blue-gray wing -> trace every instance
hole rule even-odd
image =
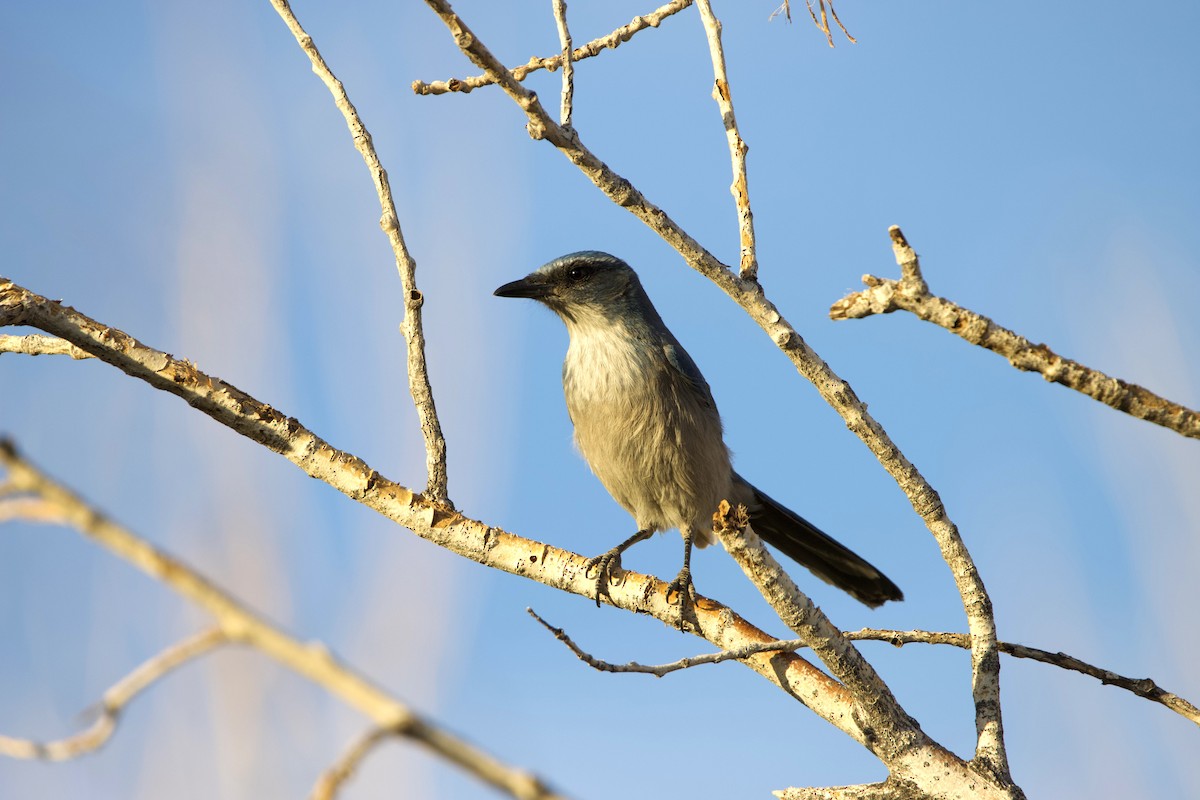
[[[685,349],[676,342],[663,344],[663,350],[669,364],[690,383],[695,390],[697,395],[706,405],[715,409],[715,402],[712,396],[710,388],[699,369]]]

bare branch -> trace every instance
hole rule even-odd
[[[180,666],[230,642],[228,634],[220,628],[213,628],[194,635],[171,646],[140,665],[106,691],[97,706],[97,718],[88,729],[67,738],[44,743],[4,736],[0,736],[0,754],[13,758],[58,761],[69,760],[96,751],[107,742],[115,731],[121,714],[126,706],[142,691]]]
[[[898,226],[889,228],[897,261],[903,270],[899,281],[865,275],[862,280],[868,288],[836,301],[829,311],[833,320],[854,319],[901,310],[909,311],[921,319],[942,327],[969,342],[1001,355],[1019,370],[1039,372],[1047,381],[1058,383],[1132,416],[1161,426],[1190,438],[1200,438],[1200,413],[1159,396],[1140,386],[1110,376],[1055,354],[1045,344],[1033,344],[1026,338],[996,324],[990,319],[930,293],[920,271],[919,260]]]
[[[88,359],[93,357],[60,338],[33,334],[31,335],[0,335],[0,353],[18,353],[28,355],[68,355],[77,360]]]
[[[850,786],[809,788],[793,787],[772,793],[780,800],[916,800],[928,796],[921,792],[892,782],[857,785]]]
[[[1200,709],[1184,699],[1159,687],[1152,678],[1132,679],[1087,663],[1061,652],[1053,653],[1048,651],[1001,641],[998,646],[1002,652],[1015,657],[1034,660],[1093,677],[1103,684],[1119,687],[1151,701],[1159,703],[1200,726]],[[966,634],[914,630],[906,631],[865,629],[845,633],[846,637],[853,640],[875,640],[887,642],[898,647],[911,643],[942,644],[966,649],[970,646]]]
[[[486,71],[527,114],[529,135],[552,143],[615,203],[631,212],[680,253],[691,267],[711,280],[743,308],[769,336],[864,443],[896,481],[935,538],[960,592],[972,640],[972,691],[976,716],[977,739],[976,756],[1001,783],[1011,783],[1004,745],[1000,703],[999,656],[992,605],[978,570],[938,494],[893,442],[848,385],[810,347],[770,301],[758,281],[743,281],[624,178],[613,171],[584,145],[575,131],[564,131],[549,116],[535,94],[523,87],[443,0],[425,0],[448,27],[457,44],[476,66]]]
[[[656,665],[643,665],[636,662],[617,664],[599,659],[580,648],[562,628],[554,627],[529,607],[527,612],[586,664],[598,671],[617,673],[630,673],[647,674],[662,677],[672,672],[706,664],[714,664],[732,660],[743,660],[753,655],[776,652],[792,652],[806,646],[801,639],[750,644],[736,649],[687,657],[666,664]]]
[[[558,797],[535,776],[502,763],[488,753],[438,727],[391,696],[346,665],[340,663],[322,642],[300,642],[261,618],[189,566],[159,550],[111,520],[64,487],[56,483],[16,452],[10,440],[0,440],[0,462],[7,470],[6,483],[55,507],[61,512],[60,520],[208,611],[216,618],[221,640],[208,646],[228,642],[249,645],[296,673],[320,685],[371,719],[377,726],[418,743],[482,781],[521,800],[554,800]],[[167,665],[140,669],[128,678],[135,693],[161,673],[201,653],[190,649],[172,655]],[[114,715],[128,699],[118,692]],[[112,733],[110,724],[99,732],[103,736],[93,749]],[[67,739],[70,747],[78,749],[82,744]],[[109,709],[109,694],[105,696],[105,710]]]
[[[656,28],[665,19],[690,6],[694,0],[672,0],[649,14],[636,17],[628,24],[603,37],[597,38],[574,50],[571,58],[573,62],[596,56],[606,49],[615,49],[632,38],[637,33],[647,28]],[[492,76],[485,74],[461,79],[457,78],[429,83],[418,81],[412,82],[412,90],[418,95],[434,95],[454,92],[469,93],[475,89],[496,83]],[[545,58],[532,57],[527,64],[516,67],[511,71],[514,78],[519,81],[536,71],[544,69],[550,71],[557,70],[564,63],[562,55]]]
[[[378,744],[397,735],[395,730],[376,727],[369,730],[354,740],[346,751],[321,775],[309,796],[309,800],[333,800],[345,782],[351,778],[365,757],[371,753]]]
[[[836,14],[832,0],[818,0],[820,11],[820,19],[818,19],[812,5],[812,0],[806,0],[807,8],[813,23],[819,30],[825,34],[828,44],[831,48],[835,46],[828,18],[830,14],[842,32],[851,43],[856,43],[856,39],[851,36]],[[790,8],[787,9],[787,19],[791,21]],[[790,5],[785,0],[784,7]],[[828,3],[828,16],[826,7]]]
[[[745,281],[756,281],[758,267],[753,219],[749,196],[746,166],[746,155],[749,148],[741,136],[737,124],[732,101],[732,95],[726,71],[725,57],[721,39],[722,25],[712,12],[709,0],[697,0],[697,5],[706,32],[714,74],[713,98],[718,104],[727,136],[732,163],[733,181],[730,189],[735,201],[739,223],[740,247],[740,278]]]
[[[572,42],[566,18],[567,6],[565,0],[552,0],[553,11],[563,51],[561,58],[561,62],[563,66],[560,123],[563,127],[568,129],[572,128],[573,83],[574,77],[572,54]]]
[[[432,499],[449,505],[446,444],[439,421],[428,375],[421,315],[423,295],[417,288],[415,275],[416,264],[407,248],[400,226],[387,173],[377,155],[370,135],[341,83],[328,67],[311,38],[304,30],[293,13],[287,0],[271,0],[272,4],[310,61],[314,72],[330,91],[349,128],[356,148],[370,171],[382,210],[380,224],[391,245],[404,292],[405,314],[401,327],[407,346],[409,388],[417,411],[425,443],[427,467],[427,493]]]

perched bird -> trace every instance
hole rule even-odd
[[[722,500],[747,507],[751,527],[762,538],[824,580],[872,607],[904,598],[899,588],[875,567],[746,481],[733,468],[720,417],[709,386],[691,358],[664,324],[632,268],[617,257],[599,251],[582,251],[556,258],[525,277],[495,289],[496,296],[536,299],[554,311],[566,324],[570,341],[563,367],[563,389],[578,448],[611,496],[633,516],[639,530],[624,542],[588,563],[597,570],[597,603],[608,582],[609,570],[619,565],[622,552],[656,532],[677,528],[684,538],[684,565],[671,587],[682,596],[693,591],[690,570],[691,546],[705,547],[713,542],[712,518]]]

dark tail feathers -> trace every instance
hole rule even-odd
[[[903,600],[902,591],[878,569],[798,515],[747,483],[755,502],[748,506],[751,524],[755,532],[763,539],[828,583],[840,588],[870,607],[876,607],[890,600]]]

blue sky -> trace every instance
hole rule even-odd
[[[826,311],[867,273],[895,276],[886,226],[900,224],[920,254],[931,289],[1078,360],[1195,408],[1200,405],[1199,324],[1192,309],[1200,268],[1200,54],[1192,40],[1200,10],[1189,2],[1158,3],[1149,17],[1123,2],[1007,6],[941,3],[843,4],[839,14],[860,43],[829,48],[804,19],[767,21],[772,4],[719,3],[737,115],[746,139],[763,285],[785,315],[858,394],[940,493],[992,591],[1001,638],[1059,651],[1200,699],[1193,611],[1200,602],[1200,460],[1195,443],[1040,380],[907,315],[833,324]],[[330,99],[269,5],[218,1],[201,4],[7,4],[0,8],[0,234],[7,276],[229,380],[406,485],[423,486],[424,455],[404,376],[400,291],[369,178]],[[651,663],[706,650],[697,639],[464,561],[408,534],[173,399],[92,362],[0,357],[0,426],[45,468],[142,535],[188,561],[300,637],[319,639],[408,703],[581,798],[674,791],[696,797],[763,796],[772,789],[881,780],[884,771],[869,754],[746,669],[724,664],[658,679],[592,673],[524,615],[530,605],[599,657]],[[887,571],[908,598],[873,613],[798,570],[799,581],[839,625],[962,630],[962,608],[935,545],[893,482],[759,329],[632,216],[613,205],[548,144],[529,140],[520,111],[498,91],[415,98],[408,84],[474,72],[423,3],[297,3],[295,8],[370,127],[395,189],[402,226],[419,265],[431,374],[449,445],[451,498],[472,517],[590,555],[631,534],[631,523],[574,453],[558,377],[566,336],[556,318],[531,303],[493,299],[490,290],[569,250],[606,249],[628,260],[713,387],[740,471]],[[299,797],[364,723],[354,712],[252,653],[229,651],[184,669],[134,704],[104,752],[66,765],[0,761],[0,797]],[[75,731],[79,713],[136,663],[204,624],[202,613],[65,529],[7,527],[0,543],[0,733],[47,738]],[[700,20],[693,9],[578,67],[575,124],[588,145],[729,264],[738,256],[728,161]],[[1013,774],[1032,798],[1200,795],[1193,726],[1165,709],[1080,676],[1006,659],[1002,687]],[[956,650],[862,646],[928,733],[964,755],[973,743],[968,657]],[[369,760],[344,796],[489,797],[493,794],[407,745],[393,744]],[[549,3],[454,5],[496,55],[513,65],[558,49]],[[698,588],[784,636],[728,557],[707,549],[693,562]],[[623,1],[570,6],[576,43],[606,33],[652,7]],[[681,549],[673,532],[637,547],[626,566],[673,576]],[[559,75],[538,75],[529,84],[556,107]]]

